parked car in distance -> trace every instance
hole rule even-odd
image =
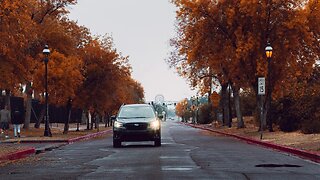
[[[161,146],[161,123],[159,118],[157,117],[153,107],[147,104],[131,104],[127,105],[122,105],[116,117],[111,117],[114,121],[113,132],[113,147],[121,147],[121,143],[127,141],[127,142],[142,141],[154,141],[154,146]]]

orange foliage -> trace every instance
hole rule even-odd
[[[320,37],[320,3],[316,0],[304,0],[294,1],[290,0],[276,1],[245,1],[241,0],[229,1],[221,1],[199,0],[195,1],[181,0],[173,0],[173,3],[178,7],[177,16],[177,22],[178,30],[177,37],[171,40],[172,46],[176,48],[168,62],[171,66],[176,68],[181,75],[188,78],[193,86],[201,84],[201,76],[215,74],[221,83],[230,81],[242,88],[250,88],[257,92],[257,79],[258,75],[263,75],[270,78],[267,91],[267,96],[285,94],[289,93],[284,90],[291,90],[296,83],[301,83],[300,79],[309,79],[314,67],[315,61],[319,59],[320,49],[319,41]],[[268,74],[268,65],[264,50],[268,41],[271,43],[274,52],[270,65],[270,74]]]
[[[49,45],[51,52],[48,65],[48,76],[49,98],[50,103],[58,105],[64,105],[69,98],[73,98],[75,106],[87,109],[93,107],[101,111],[117,109],[123,103],[136,103],[144,101],[144,92],[141,84],[132,79],[131,74],[131,68],[128,62],[128,57],[123,57],[113,46],[113,39],[107,36],[100,38],[93,38],[89,31],[86,27],[80,26],[75,22],[68,19],[68,13],[67,6],[75,4],[77,0],[50,0],[46,1],[28,0],[3,0],[0,4],[0,73],[0,89],[7,89],[13,92],[23,84],[28,84],[32,81],[33,89],[38,93],[34,95],[43,101],[44,83],[44,67],[42,51],[45,44]]]
[[[183,117],[185,114],[187,110],[188,104],[187,99],[185,99],[177,103],[175,110],[176,108],[176,115],[180,117]]]

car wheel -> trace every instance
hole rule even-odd
[[[154,142],[154,145],[157,147],[161,146],[161,138],[158,138],[160,139],[156,139]]]
[[[119,140],[113,140],[113,146],[114,148],[118,148],[121,147],[121,141]]]

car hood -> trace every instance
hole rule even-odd
[[[117,118],[117,121],[124,123],[143,123],[150,122],[156,120],[156,118]]]

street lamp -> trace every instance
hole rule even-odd
[[[260,95],[260,115],[260,139],[262,139],[263,133],[264,123],[263,119],[264,113],[264,106],[265,108],[263,101],[263,97],[265,94],[265,77],[259,77],[258,80],[258,95]],[[271,80],[270,75],[271,75],[270,70],[271,72],[270,63],[271,61],[273,48],[271,47],[270,43],[268,43],[266,49],[265,47],[265,51],[268,63],[268,84],[267,88],[269,94],[271,90],[271,86],[270,84]]]
[[[266,55],[268,59],[268,63],[270,58],[271,60],[272,55],[273,51],[272,53],[273,49],[270,44],[269,42],[267,46],[265,49]]]
[[[44,49],[43,50],[44,59],[45,67],[45,127],[44,136],[52,137],[51,131],[49,125],[49,113],[48,96],[48,64],[49,58],[48,58],[50,54],[50,49],[49,51],[48,45],[45,45]]]
[[[271,87],[271,60],[273,53],[273,49],[271,45],[269,44],[271,43],[268,43],[266,48],[265,49],[267,59],[268,63],[268,87],[267,85],[268,92],[270,95]],[[273,132],[272,125],[272,119],[269,119],[269,131],[272,132]],[[267,101],[268,103],[270,102],[268,101]]]

